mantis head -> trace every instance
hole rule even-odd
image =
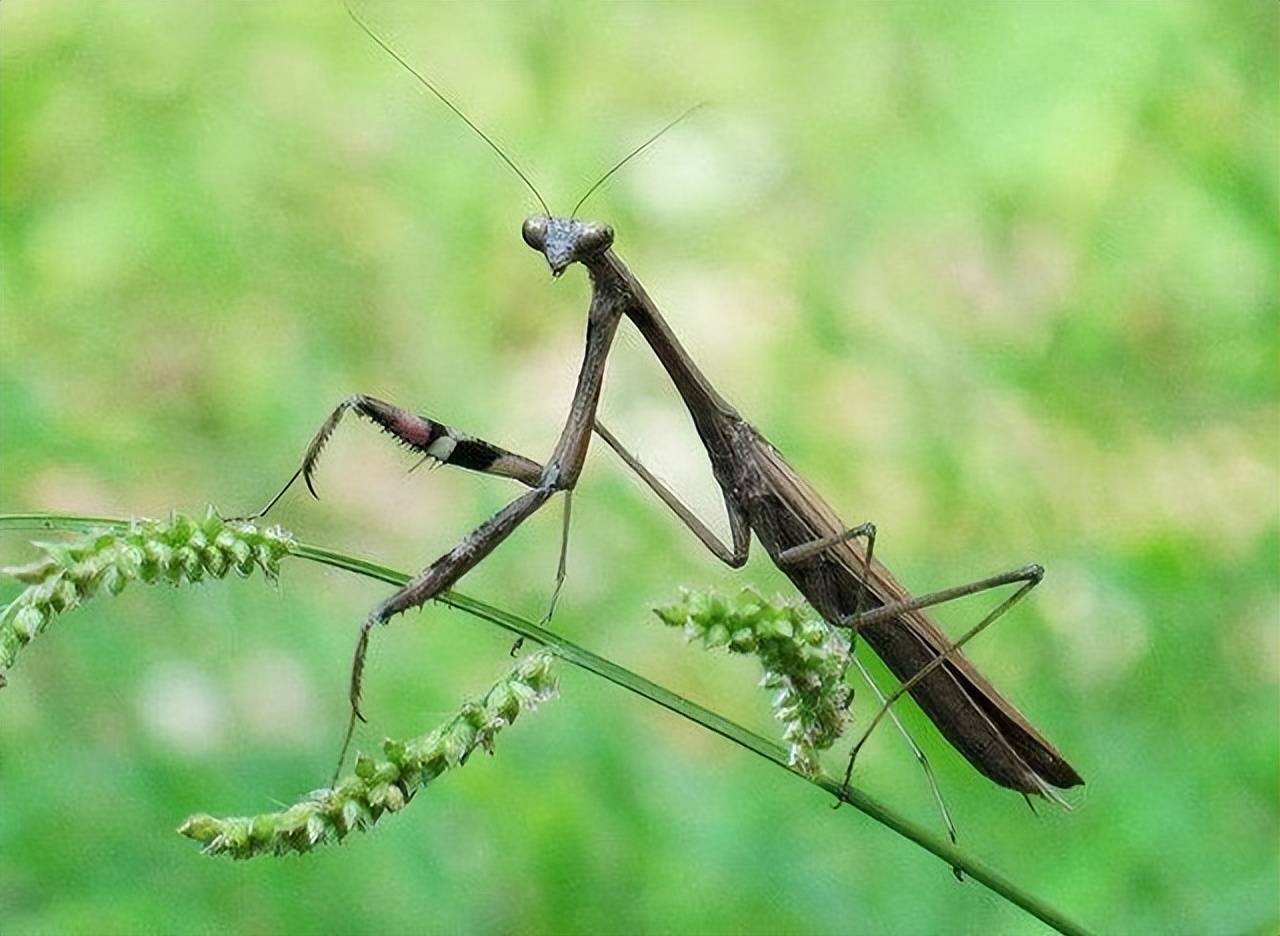
[[[508,166],[531,191],[546,214],[531,217],[524,222],[522,233],[527,244],[545,256],[554,277],[559,277],[571,263],[588,261],[606,251],[613,241],[613,230],[607,223],[576,220],[576,214],[589,197],[614,174],[666,132],[702,106],[698,103],[689,108],[630,152],[599,178],[578,201],[569,217],[553,217],[547,203],[529,178],[490,136],[479,127],[446,95],[429,79],[414,67],[371,27],[348,0],[345,4],[348,14],[364,33],[462,121]]]
[[[605,222],[582,221],[571,218],[540,216],[534,216],[525,220],[522,227],[522,237],[530,247],[544,255],[554,277],[559,277],[571,263],[585,261],[607,250],[613,242],[614,234],[612,227]]]

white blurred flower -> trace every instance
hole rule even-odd
[[[152,737],[164,745],[187,755],[198,755],[217,749],[223,743],[227,721],[225,699],[204,672],[187,663],[170,662],[156,665],[150,668],[139,682],[135,700],[139,720]]]
[[[303,741],[311,735],[319,721],[311,681],[302,666],[292,657],[275,651],[263,651],[251,656],[238,668],[232,697],[239,716],[253,735],[264,740],[296,742]]]

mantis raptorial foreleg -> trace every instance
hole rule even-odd
[[[409,441],[439,460],[494,473],[503,473],[529,483],[531,466],[540,469],[530,491],[514,499],[387,599],[380,603],[362,624],[353,657],[349,691],[351,710],[337,766],[341,769],[357,720],[363,718],[359,709],[365,658],[372,629],[402,612],[426,604],[466,574],[555,493],[572,491],[582,470],[602,386],[606,360],[622,311],[610,298],[594,298],[589,311],[584,358],[569,413],[553,453],[544,466],[468,437],[464,440],[443,425],[365,396],[353,397],[338,408],[324,424],[309,447],[300,472],[305,477],[346,409],[353,409],[373,419],[398,438]],[[455,452],[464,451],[463,441],[484,447],[485,458],[495,455],[486,465],[468,459],[467,465],[455,460]],[[430,449],[442,439],[449,439],[452,444],[448,451]],[[500,463],[513,469],[507,473],[492,471]]]
[[[399,443],[422,456],[411,471],[428,461],[501,477],[512,478],[531,487],[537,485],[546,467],[533,460],[429,418],[367,395],[357,394],[342,401],[322,424],[307,447],[300,466],[282,488],[263,509],[245,519],[258,520],[267,514],[301,476],[313,496],[317,496],[313,479],[320,456],[344,415],[349,411],[376,424]],[[567,491],[559,557],[554,588],[543,623],[550,621],[565,579],[571,496]],[[371,626],[367,621],[362,630],[357,656],[362,661]],[[517,641],[512,653],[518,650],[521,641]]]
[[[512,478],[530,486],[536,485],[544,470],[542,464],[481,439],[471,436],[430,418],[364,394],[355,394],[342,401],[319,428],[306,448],[300,466],[275,496],[259,511],[243,519],[259,520],[272,509],[299,478],[303,478],[309,491],[316,497],[313,476],[321,454],[345,414],[349,411],[376,424],[400,444],[421,455],[423,461],[433,461],[492,475]]]

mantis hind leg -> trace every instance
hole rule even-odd
[[[945,603],[963,597],[1003,586],[1020,583],[1020,587],[957,640],[949,644],[931,660],[903,682],[885,699],[851,750],[844,777],[844,787],[849,785],[857,756],[874,730],[900,698],[946,661],[968,642],[1000,618],[1040,583],[1044,574],[1043,567],[1033,564],[1000,574],[922,596],[888,603],[870,611],[851,615],[842,620],[841,624],[857,630],[869,624],[915,610]],[[1053,794],[1046,785],[1043,790],[1047,796]]]
[[[349,688],[350,711],[336,770],[341,771],[357,723],[364,720],[360,707],[365,662],[372,630],[398,613],[424,603],[475,564],[470,554],[479,548],[486,552],[504,537],[525,515],[522,507],[528,499],[530,514],[555,491],[543,486],[544,465],[440,422],[367,395],[357,394],[341,401],[319,428],[306,448],[300,466],[275,496],[260,511],[242,519],[259,520],[273,508],[301,476],[312,495],[317,497],[312,476],[326,445],[348,410],[378,426],[403,446],[423,456],[414,468],[425,462],[454,466],[486,474],[512,478],[535,489],[511,504],[421,574],[418,578],[379,605],[362,624],[353,656]],[[569,520],[567,501],[555,587],[544,622],[550,618],[565,579]],[[422,579],[430,573],[435,582],[444,584],[427,585]],[[520,516],[509,521],[513,507]]]
[[[810,560],[832,547],[857,538],[866,539],[866,548],[861,565],[862,573],[855,603],[854,616],[860,615],[869,591],[867,584],[874,553],[877,530],[874,523],[866,522],[857,526],[784,550],[775,557],[776,564],[782,568],[800,564]],[[948,806],[928,757],[894,710],[889,708],[889,717],[923,772],[948,835],[953,843],[957,841],[956,828]],[[858,630],[854,627],[851,631],[849,659],[884,707],[888,699],[856,654],[856,638]],[[850,776],[846,775],[836,802],[837,807],[843,803],[850,783]]]
[[[895,709],[889,708],[889,717],[923,772],[949,838],[954,845],[958,840],[956,828],[948,805],[930,761],[922,748],[899,717]],[[871,688],[883,707],[888,699],[861,660],[851,653],[851,660],[864,680]],[[851,777],[846,774],[835,806],[841,805],[847,797]],[[953,868],[953,872],[959,878],[960,874],[958,870]]]

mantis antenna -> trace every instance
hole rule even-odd
[[[479,127],[447,96],[431,81],[421,73],[376,33],[368,23],[356,11],[349,0],[344,0],[344,6],[348,14],[364,33],[368,36],[432,94],[442,102],[489,146],[514,173],[519,177],[535,196],[546,214],[550,217],[551,213],[546,202],[528,177],[500,147]]]
[[[607,180],[633,158],[638,155],[663,135],[704,106],[706,102],[700,102],[687,109],[660,129],[631,151],[600,177],[587,191],[576,204],[570,216],[575,218],[579,210],[592,194],[598,190]]]
[[[344,0],[344,6],[348,14],[361,30],[434,96],[442,102],[494,151],[531,191],[547,216],[552,214],[545,200],[529,178],[491,137],[471,120],[462,110],[429,79],[420,72],[376,32],[356,10],[349,0]],[[667,132],[705,105],[701,102],[688,108],[628,153],[600,177],[579,200],[570,215],[572,219],[585,202],[613,175]]]

